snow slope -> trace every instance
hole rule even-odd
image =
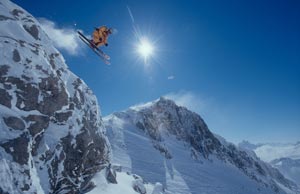
[[[219,141],[208,129],[205,123],[200,116],[190,111],[183,107],[179,107],[173,102],[164,98],[160,98],[159,100],[143,105],[132,107],[125,111],[115,113],[103,118],[112,150],[113,157],[112,162],[120,165],[129,172],[138,174],[151,183],[160,182],[172,193],[184,194],[215,193],[245,193],[249,194],[253,193],[299,193],[297,186],[283,177],[279,172],[257,158],[247,154],[246,152],[239,150],[232,144],[225,141]]]

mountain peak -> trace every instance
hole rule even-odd
[[[167,162],[155,167],[159,169],[167,163],[172,167],[167,167],[166,172],[162,172],[162,176],[169,173],[169,168],[174,168],[178,167],[183,168],[191,173],[190,169],[177,164],[186,163],[180,160],[183,154],[192,165],[199,171],[204,167],[199,164],[208,162],[209,168],[218,168],[208,161],[213,161],[221,166],[225,163],[229,163],[249,178],[257,181],[258,185],[269,185],[268,187],[278,191],[281,190],[279,186],[274,184],[274,180],[289,188],[294,183],[291,183],[275,170],[268,166],[257,158],[238,148],[233,144],[221,141],[210,131],[202,118],[197,114],[184,107],[178,106],[175,102],[164,97],[162,97],[154,101],[133,107],[127,110],[105,117],[104,121],[112,147],[114,153],[115,160],[128,168],[141,173],[147,180],[166,182],[167,187],[170,188],[167,181],[160,178],[156,179],[151,175],[147,174],[144,169],[147,164],[136,164],[136,161],[148,163],[148,161],[159,161],[163,160],[154,154],[156,149]],[[187,185],[180,185],[186,190],[186,186],[193,183],[188,181],[196,178],[188,178]],[[151,160],[147,154],[148,150],[152,150],[150,156],[158,158]],[[161,172],[151,168],[151,172],[154,171],[159,174]],[[185,174],[186,177],[193,177],[193,174]],[[212,173],[211,177],[216,177],[219,175]],[[198,193],[192,187],[192,193]],[[269,190],[265,193],[275,193]],[[246,193],[257,193],[255,191]],[[250,144],[248,141],[243,143]],[[228,168],[225,164],[224,169]]]
[[[151,136],[155,139],[161,139],[164,132],[174,135],[178,138],[186,141],[190,141],[189,137],[193,138],[195,137],[199,139],[194,143],[199,145],[200,139],[211,137],[213,142],[219,145],[217,138],[212,135],[203,119],[197,114],[191,111],[184,107],[179,106],[173,101],[169,99],[164,97],[160,97],[160,98],[151,102],[131,107],[127,110],[120,113],[114,113],[114,115],[119,117],[135,119],[135,121],[140,128],[143,129],[147,126],[152,126],[153,130],[148,130],[148,132],[153,131],[149,134],[157,136]]]
[[[161,96],[157,101],[156,103],[159,104],[163,104],[175,106],[178,106],[174,101],[163,96]]]
[[[178,106],[175,102],[170,99],[167,98],[162,96],[162,97],[159,98],[153,101],[152,101],[145,103],[141,103],[130,107],[129,110],[136,111],[142,111],[148,109],[150,109],[156,107],[168,107],[168,109],[173,108],[179,107]]]
[[[254,144],[253,144],[250,142],[246,140],[244,140],[238,144],[239,147],[244,149],[251,150],[252,150],[258,147],[258,145]]]

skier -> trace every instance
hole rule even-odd
[[[113,32],[111,28],[107,28],[106,26],[102,26],[98,28],[95,28],[95,30],[92,35],[92,39],[91,42],[98,47],[103,46],[103,45],[108,46],[107,40],[109,35]]]
[[[110,61],[110,56],[106,54],[99,48],[97,47],[104,46],[102,45],[108,46],[108,41],[107,43],[108,36],[116,32],[116,30],[112,28],[109,28],[105,26],[102,26],[98,28],[95,28],[95,30],[92,35],[92,39],[87,38],[82,32],[78,31],[77,32],[79,36],[80,39],[92,49],[92,51],[96,53],[105,63],[109,65],[110,64],[109,59]]]

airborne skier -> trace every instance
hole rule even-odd
[[[98,28],[95,28],[95,31],[93,32],[92,39],[93,44],[97,46],[98,47],[102,46],[103,45],[108,46],[107,40],[109,35],[112,34],[112,29],[110,28],[105,27],[107,26],[102,26]]]
[[[108,36],[112,34],[113,33],[113,29],[111,28],[107,28],[106,26],[102,26],[98,28],[95,28],[95,30],[92,35],[92,39],[89,39],[85,36],[79,31],[78,30],[79,38],[86,44],[99,56],[103,59],[106,64],[110,64],[109,59],[110,61],[110,57],[106,54],[99,48],[97,47],[104,46],[102,45],[108,46],[108,41],[107,43]]]

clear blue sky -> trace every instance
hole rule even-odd
[[[89,34],[95,26],[106,25],[116,28],[118,33],[109,38],[109,47],[104,49],[111,57],[112,66],[104,65],[91,51],[85,50],[80,56],[74,56],[62,51],[70,69],[87,83],[94,92],[98,98],[103,116],[138,103],[151,101],[169,93],[181,95],[192,94],[196,104],[201,104],[194,110],[201,114],[212,131],[223,136],[230,141],[237,142],[246,139],[255,142],[286,142],[300,140],[300,1],[284,0],[250,0],[246,1],[234,0],[226,1],[204,0],[148,0],[106,0],[102,1],[92,0],[87,1],[55,0],[47,1],[25,0],[12,0],[37,17],[42,17],[55,22],[58,27],[80,28]],[[155,54],[147,67],[143,63],[133,51],[136,40],[133,31],[133,24],[127,7],[130,7],[134,20],[134,24],[142,33],[155,42]]]

